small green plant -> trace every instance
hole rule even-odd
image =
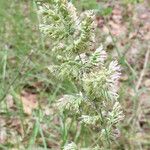
[[[130,3],[132,4],[141,3],[144,1],[142,0],[124,0],[123,2],[127,4]]]
[[[90,1],[88,0],[82,0],[76,1],[78,0],[72,0],[72,1],[75,5],[76,6],[82,10],[92,10],[96,13],[95,14],[99,16],[99,15],[102,16],[106,16],[111,14],[112,12],[112,8],[110,7],[104,7],[103,4],[102,5],[99,1],[95,0]]]
[[[50,71],[58,80],[62,81],[66,79],[75,85],[76,89],[74,93],[69,94],[65,93],[60,99],[56,101],[56,105],[55,106],[59,108],[60,112],[62,128],[62,146],[65,150],[78,149],[78,139],[82,136],[84,137],[83,132],[78,132],[78,130],[82,130],[82,128],[92,131],[96,137],[94,136],[95,144],[89,143],[89,145],[80,144],[81,147],[84,146],[90,147],[90,149],[101,149],[99,148],[109,149],[112,141],[116,136],[117,127],[119,123],[124,117],[121,107],[118,101],[117,86],[121,73],[120,72],[120,66],[118,66],[118,62],[115,60],[109,63],[106,62],[107,58],[107,54],[104,50],[102,45],[96,49],[95,38],[95,28],[94,15],[92,11],[86,11],[79,15],[76,10],[72,3],[65,0],[50,0],[49,3],[38,3],[39,7],[39,11],[38,12],[41,19],[40,29],[42,33],[46,36],[50,37],[52,45],[50,52],[54,59],[53,64],[48,67]],[[75,124],[72,122],[76,122],[76,131],[75,135],[69,135],[69,130]],[[65,121],[69,118],[72,120],[69,126]],[[75,143],[71,143],[67,144],[71,138]],[[88,138],[92,140],[92,135],[88,134]],[[66,128],[67,124],[69,127],[68,131]]]
[[[76,5],[78,5],[80,2],[80,7],[84,10],[97,9],[99,8],[98,2],[95,0],[90,1],[88,0],[82,0],[76,1],[78,0],[72,0],[72,2]]]

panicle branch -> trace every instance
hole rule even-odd
[[[119,79],[121,75],[121,69],[116,60],[106,65],[107,55],[102,45],[95,50],[95,30],[94,13],[90,11],[83,12],[82,14],[78,14],[74,5],[66,0],[52,0],[48,3],[43,3],[39,4],[39,15],[41,19],[40,29],[42,33],[46,36],[50,37],[52,41],[51,53],[55,59],[54,64],[50,65],[49,69],[52,74],[60,80],[68,79],[69,81],[74,82],[78,89],[78,93],[64,94],[57,102],[57,106],[61,111],[65,111],[69,114],[73,114],[79,117],[81,123],[92,126],[98,127],[100,132],[99,135],[107,134],[107,140],[109,140],[108,134],[112,135],[113,130],[118,127],[117,126],[124,116],[120,105],[118,101],[118,88],[117,88]],[[64,150],[78,149],[74,142],[64,146]],[[112,136],[110,136],[111,140]]]

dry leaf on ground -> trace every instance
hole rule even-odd
[[[32,110],[38,107],[37,95],[36,94],[28,93],[24,91],[23,91],[21,95],[21,99],[23,107],[23,109],[26,114],[31,115],[32,114]]]

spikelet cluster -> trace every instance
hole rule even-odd
[[[74,142],[70,142],[72,143],[69,143],[64,146],[64,150],[78,150],[77,146]]]
[[[120,67],[117,61],[115,60],[109,63],[110,64],[106,63],[107,55],[102,45],[95,49],[95,28],[94,15],[92,11],[88,11],[78,14],[75,8],[72,3],[65,0],[50,0],[50,3],[43,3],[39,4],[39,15],[41,19],[40,30],[46,37],[50,37],[52,45],[50,52],[53,56],[55,60],[54,64],[50,65],[48,68],[52,74],[60,80],[66,79],[74,83],[77,87],[79,93],[73,93],[69,95],[64,94],[57,102],[57,106],[59,107],[61,111],[66,111],[73,114],[78,116],[81,123],[98,128],[99,128],[99,135],[106,137],[105,135],[112,137],[113,133],[113,130],[117,128],[117,126],[124,116],[120,105],[118,101],[117,102],[118,97],[117,90],[118,81],[121,75],[120,71],[121,71]],[[65,150],[78,149],[74,143],[70,143],[64,147]],[[107,141],[109,138],[107,136]]]
[[[64,146],[64,150],[103,150],[97,145],[96,147],[90,148],[78,148],[76,144],[74,142],[70,142],[72,143],[69,143]]]

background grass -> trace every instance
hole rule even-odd
[[[92,143],[96,144],[95,139],[96,135],[91,135],[91,131],[81,128],[81,130],[76,129],[77,123],[73,123],[71,127],[68,126],[72,120],[67,120],[64,122],[65,115],[57,116],[53,106],[53,101],[56,99],[57,95],[61,95],[62,91],[66,93],[72,93],[74,89],[74,86],[66,81],[60,83],[50,75],[47,68],[51,62],[51,58],[49,50],[50,48],[50,42],[42,38],[38,29],[38,18],[36,14],[36,6],[34,1],[20,0],[0,0],[0,104],[0,120],[4,121],[5,126],[0,126],[2,131],[6,129],[8,136],[4,143],[0,144],[0,149],[10,149],[14,147],[17,149],[22,149],[25,147],[29,149],[35,149],[40,146],[44,149],[59,149],[63,143],[65,143],[68,139],[68,135],[72,135],[76,133],[74,140],[81,145],[86,147]],[[129,48],[127,44],[124,50],[120,50],[117,44],[118,39],[109,34],[113,39],[113,51],[117,52],[116,58],[118,59],[123,69],[123,76],[127,75],[127,79],[123,80],[120,87],[120,96],[119,100],[123,107],[126,115],[126,119],[120,127],[121,131],[121,137],[116,142],[117,148],[112,146],[112,149],[149,149],[150,141],[149,143],[150,136],[146,134],[146,130],[139,126],[138,113],[141,113],[138,108],[141,99],[150,99],[150,97],[146,98],[141,98],[141,93],[148,93],[149,89],[142,85],[139,90],[136,90],[136,84],[143,67],[144,58],[147,48],[149,42],[141,43],[141,48],[145,48],[140,53],[140,58],[142,61],[142,67],[136,64],[129,63],[124,51]],[[37,94],[39,106],[37,110],[35,110],[31,116],[25,115],[23,111],[22,106],[19,99],[21,94],[25,89],[28,93]],[[84,1],[79,1],[76,5],[78,9],[82,10],[82,8],[87,9],[91,8],[96,9],[98,8],[94,0],[92,4]],[[13,110],[9,109],[8,98],[6,98],[11,95],[15,104]],[[108,10],[104,8],[100,12],[101,14],[110,15],[112,11],[111,9]],[[148,69],[146,78],[149,78],[150,62],[148,62],[147,69]],[[101,37],[97,40],[104,43],[105,37]],[[20,128],[24,131],[16,132],[16,127]],[[142,130],[141,135],[137,136],[138,129]],[[149,123],[146,119],[148,131],[150,128]],[[132,89],[133,93],[133,96],[129,98]],[[89,141],[89,136],[91,136],[92,141]],[[111,55],[110,59],[115,56]],[[137,1],[135,1],[135,2],[137,6]],[[11,125],[14,123],[15,121],[15,125]],[[17,125],[16,122],[20,122]],[[109,53],[109,48],[107,50]],[[128,92],[130,89],[130,94]]]

